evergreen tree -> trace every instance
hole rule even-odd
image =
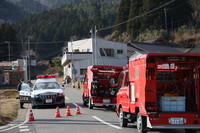
[[[10,54],[11,60],[14,60],[20,56],[20,52],[21,48],[20,49],[20,44],[16,43],[13,43],[18,41],[15,30],[13,28],[10,24],[2,24],[0,27],[0,43],[1,41],[0,50],[0,61],[3,61],[8,60],[8,44],[10,44]]]
[[[118,24],[128,20],[130,9],[130,0],[121,0],[120,3],[120,5],[119,5],[117,13],[116,24]],[[123,25],[120,25],[113,29],[116,31],[118,31],[119,34],[124,33],[122,32],[126,31],[126,24],[121,24]]]
[[[5,28],[6,30],[5,24],[2,24],[0,27],[0,42],[5,42]]]
[[[129,22],[128,24],[127,22],[127,32],[132,36],[130,37],[134,38],[139,34],[139,30],[141,26],[141,20],[140,18],[138,19],[134,19],[134,20]],[[140,0],[131,0],[130,9],[129,16],[129,20],[134,18],[135,17],[140,15],[142,8],[142,1]]]

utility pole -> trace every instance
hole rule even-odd
[[[29,80],[31,83],[31,65],[30,52],[30,40],[32,37],[33,36],[28,36],[28,52],[29,66]]]
[[[10,42],[8,42],[9,55],[9,63],[10,61]]]
[[[95,65],[98,65],[97,56],[97,33],[96,24],[95,27],[95,48],[94,46],[95,50]]]
[[[92,42],[92,65],[94,65],[94,50],[93,37],[93,29],[90,30]]]
[[[5,43],[8,43],[8,59],[10,63],[10,41],[5,41]]]
[[[167,23],[167,12],[166,5],[164,9],[165,15],[165,30],[167,31],[168,30]]]
[[[75,78],[74,69],[74,65],[73,52],[73,42],[72,44],[73,40],[71,40],[71,48],[72,52],[71,56],[72,64],[72,85],[74,89],[75,87]]]

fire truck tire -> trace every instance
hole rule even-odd
[[[125,112],[122,111],[122,108],[120,108],[119,118],[120,126],[123,127],[127,127],[128,123],[128,119],[125,119]]]
[[[147,123],[146,121],[146,117],[143,116],[139,113],[138,112],[137,119],[137,133],[147,133],[147,131],[145,131]]]
[[[87,106],[86,98],[85,97],[83,93],[83,106]]]
[[[185,133],[196,133],[196,131],[192,129],[185,129]]]
[[[36,109],[37,107],[38,106],[33,106],[32,104],[32,109]]]
[[[93,106],[91,100],[93,99],[89,98],[89,106],[88,104],[89,109],[93,109]]]

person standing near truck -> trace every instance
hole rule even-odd
[[[19,93],[20,92],[22,83],[24,83],[24,80],[22,79],[20,79],[20,83],[17,85],[17,89]],[[24,103],[20,102],[20,108],[23,109],[24,107],[23,108]]]

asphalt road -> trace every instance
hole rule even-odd
[[[66,112],[66,108],[60,108],[60,112],[61,116],[60,118],[54,118],[55,113],[56,111],[56,107],[50,107],[35,109],[33,109],[33,113],[35,120],[36,121],[27,122],[22,119],[29,116],[29,109],[32,108],[28,105],[26,105],[26,109],[24,109],[20,110],[21,114],[20,113],[21,117],[19,118],[6,128],[4,128],[0,127],[0,132],[7,133],[136,133],[136,124],[129,124],[127,128],[121,128],[119,125],[118,118],[114,110],[113,110],[109,108],[100,108],[95,107],[92,110],[82,106],[82,101],[81,97],[82,93],[80,90],[68,87],[64,90],[66,97],[66,106],[69,105],[72,116],[69,116],[65,117]],[[157,131],[150,131],[150,133],[172,133],[170,132],[177,133],[184,133],[184,130],[161,130]],[[76,109],[76,104],[80,104],[80,110],[81,114],[79,115],[75,115]]]

